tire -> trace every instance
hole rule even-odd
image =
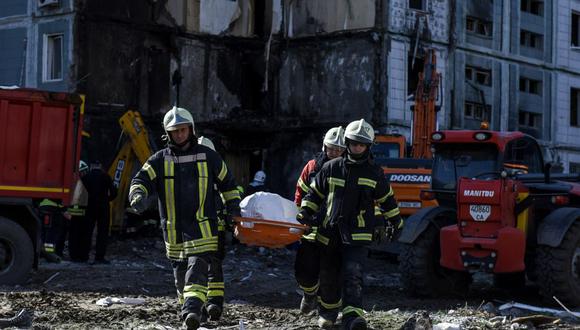
[[[439,230],[433,225],[429,225],[425,231],[411,244],[403,244],[400,259],[399,269],[400,269],[403,286],[408,292],[415,296],[424,296],[435,297],[443,295],[465,296],[468,290],[471,279],[471,275],[467,272],[461,272],[448,269],[440,266],[440,241]]]
[[[580,306],[580,221],[576,220],[569,228],[562,241],[558,247],[542,246],[538,246],[536,261],[536,267],[537,281],[540,293],[547,303],[555,304],[554,296],[568,307],[576,307]]]
[[[19,225],[13,221],[0,216],[0,284],[19,284],[27,280],[33,265],[34,259],[34,251],[32,241],[24,229]]]

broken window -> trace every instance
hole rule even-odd
[[[580,13],[576,12],[572,12],[571,20],[571,46],[576,47],[580,47]]]
[[[418,84],[419,78],[419,74],[423,71],[424,65],[424,58],[420,57],[415,57],[413,63],[413,56],[408,56],[407,81],[407,95],[415,94]]]
[[[484,105],[484,104],[466,101],[464,107],[464,114],[465,118],[479,120],[481,121],[490,119],[491,107],[488,105]]]
[[[530,93],[531,94],[542,95],[542,83],[541,81],[528,78],[524,77],[520,77],[519,82],[519,90],[522,92]]]
[[[569,162],[569,173],[580,173],[580,163]]]
[[[466,31],[477,34],[481,36],[491,37],[493,30],[493,23],[490,21],[486,21],[482,19],[470,16],[466,16]]]
[[[50,81],[58,81],[63,79],[63,62],[63,34],[55,34],[51,35],[44,35],[43,56],[43,81],[47,82]]]
[[[579,122],[580,102],[580,88],[571,88],[570,95],[570,125],[576,127],[580,126]]]
[[[409,0],[409,1],[408,5],[410,9],[420,10],[425,11],[426,9],[426,1],[428,0]]]
[[[541,50],[543,49],[543,35],[532,32],[525,30],[522,29],[520,32],[520,45],[524,46]]]
[[[518,121],[519,127],[528,128],[539,129],[541,126],[541,115],[539,114],[521,110],[519,112],[519,116]]]
[[[473,66],[465,66],[465,78],[466,80],[474,82],[478,84],[487,86],[491,86],[491,70]]]
[[[532,0],[521,0],[521,11],[526,12],[527,12],[534,15],[543,16],[544,1]]]

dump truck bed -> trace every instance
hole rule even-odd
[[[46,92],[32,89],[0,89],[0,197],[45,198],[53,198],[68,201],[78,170],[82,124],[82,98],[75,94]]]

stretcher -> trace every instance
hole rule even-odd
[[[274,220],[245,217],[234,217],[234,236],[241,242],[250,246],[260,246],[270,248],[281,248],[286,246],[299,240],[309,226],[294,223],[282,222]]]

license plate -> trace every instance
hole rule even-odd
[[[403,208],[421,208],[421,203],[419,202],[398,202],[398,207]]]
[[[489,205],[470,205],[470,214],[475,221],[486,221],[489,216],[490,216],[491,212],[491,206]]]

